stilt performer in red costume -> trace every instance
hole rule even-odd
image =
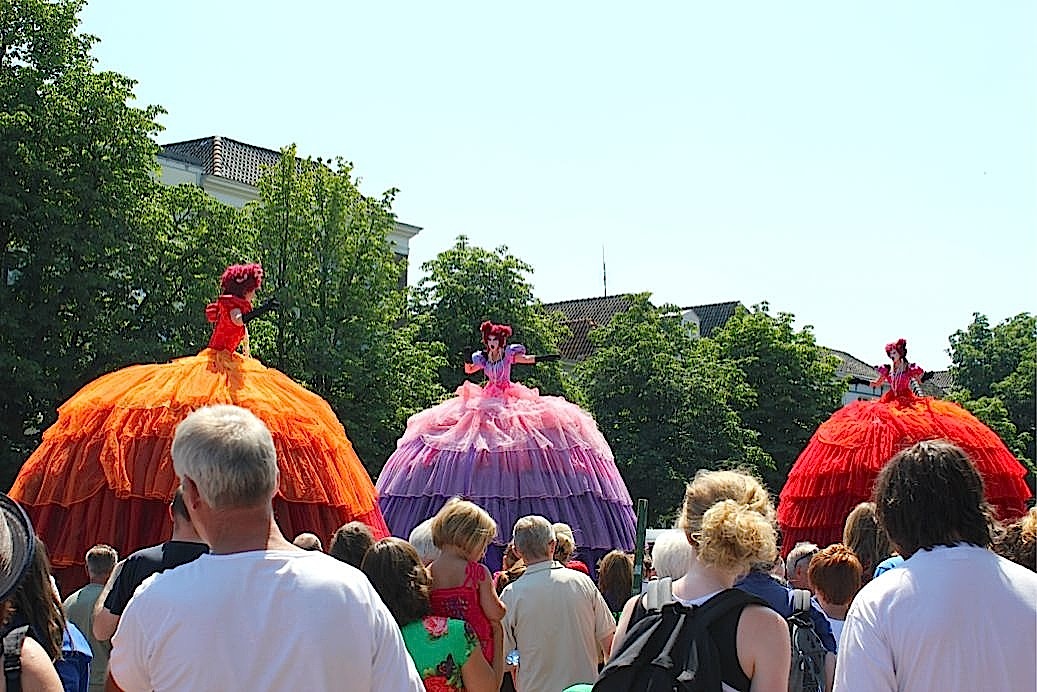
[[[855,505],[870,498],[876,476],[889,459],[901,450],[923,440],[943,438],[961,447],[976,464],[984,480],[986,497],[1004,520],[1024,514],[1030,493],[1023,479],[1026,471],[997,435],[965,409],[949,401],[915,395],[911,385],[920,379],[924,370],[907,360],[907,341],[900,339],[885,346],[892,364],[878,367],[879,376],[871,385],[877,387],[888,382],[890,389],[879,400],[857,400],[839,410],[820,426],[796,461],[781,492],[777,515],[786,551],[800,541],[811,541],[823,546],[840,541],[844,520]]]
[[[476,351],[465,367],[466,375],[483,371],[488,381],[483,388],[471,382],[462,383],[453,398],[410,417],[405,432],[378,479],[379,501],[386,520],[395,534],[406,536],[416,525],[435,514],[451,496],[463,496],[485,509],[497,522],[498,534],[486,557],[487,564],[496,568],[517,518],[535,513],[572,526],[583,559],[591,563],[614,548],[633,549],[636,521],[630,497],[607,443],[590,414],[563,398],[545,395],[511,380],[512,365],[558,360],[559,355],[527,355],[524,345],[506,343],[513,333],[511,327],[486,321],[480,327],[485,350]]]
[[[221,296],[206,308],[206,318],[215,325],[208,347],[197,355],[162,364],[135,365],[104,375],[85,386],[58,409],[58,421],[44,433],[42,443],[24,464],[9,494],[24,506],[45,543],[65,589],[86,578],[81,566],[87,550],[96,543],[114,544],[122,555],[168,539],[170,528],[167,507],[177,483],[169,452],[174,430],[188,413],[205,405],[227,403],[248,408],[270,428],[277,451],[280,479],[274,506],[278,521],[286,536],[308,530],[327,537],[342,524],[355,519],[368,523],[376,537],[388,535],[371,479],[357,457],[341,423],[327,403],[280,372],[250,357],[246,324],[276,306],[275,300],[253,309],[251,304],[262,283],[263,271],[259,263],[228,266],[221,278]]]

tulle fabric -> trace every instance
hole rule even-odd
[[[26,509],[48,547],[52,563],[58,568],[82,565],[86,551],[96,543],[111,543],[123,554],[168,539],[170,527],[166,507],[178,483],[169,454],[175,427],[192,411],[208,404],[231,403],[251,410],[269,427],[277,450],[280,478],[275,507],[282,530],[289,536],[307,530],[326,537],[347,520],[365,520],[379,537],[389,533],[377,505],[374,487],[333,411],[323,399],[300,386],[282,373],[255,360],[225,350],[205,349],[200,354],[166,363],[131,366],[100,377],[85,386],[58,409],[58,421],[44,433],[42,442],[23,466],[10,492]]]
[[[515,382],[503,387],[489,385],[485,389],[466,381],[448,401],[412,416],[394,454],[388,460],[377,482],[381,510],[394,535],[407,536],[415,526],[436,513],[446,500],[455,495],[465,497],[487,510],[498,524],[497,544],[507,543],[516,519],[532,513],[572,525],[577,544],[583,548],[633,549],[635,520],[631,500],[607,443],[589,414],[561,397],[540,396],[538,392]]]
[[[889,392],[879,400],[856,401],[842,408],[819,427],[793,466],[781,494],[777,515],[786,551],[800,541],[811,541],[823,546],[841,540],[845,518],[857,504],[870,499],[875,479],[883,466],[898,452],[917,442],[929,439],[947,439],[962,448],[974,462],[983,477],[987,499],[1005,520],[1024,514],[1030,493],[1024,481],[1025,469],[994,432],[963,408],[951,402],[907,393],[896,396]]]

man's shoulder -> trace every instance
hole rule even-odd
[[[319,588],[323,585],[342,586],[358,585],[369,586],[367,578],[354,567],[322,553],[314,551],[292,550],[259,550],[229,555],[202,554],[196,559],[162,573],[154,575],[153,582],[171,586],[165,588],[179,588],[197,579],[207,579],[216,574],[231,576],[235,573],[247,571],[256,567],[256,563],[273,562],[278,564],[278,573],[286,577],[293,575],[305,577],[305,584],[299,584],[299,588]]]
[[[542,570],[542,580],[534,580],[530,581],[530,587],[548,590],[561,588],[567,590],[575,597],[599,593],[597,587],[589,576],[577,570],[573,570],[555,561],[550,568]],[[523,579],[518,579],[516,585],[521,583]]]
[[[63,603],[66,608],[74,605],[80,602],[89,602],[96,601],[103,589],[103,585],[94,583],[90,583],[67,596]]]
[[[124,582],[128,579],[131,584],[138,584],[151,575],[160,572],[170,570],[193,561],[208,552],[208,548],[205,544],[194,542],[172,540],[157,545],[143,548],[131,554],[126,560],[117,578],[117,582]]]
[[[157,561],[161,560],[165,543],[149,546],[137,550],[132,553],[125,559],[124,566],[124,571],[127,566],[143,563]]]

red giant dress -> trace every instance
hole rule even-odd
[[[269,427],[276,447],[280,477],[274,508],[281,529],[289,538],[306,530],[326,538],[345,522],[358,519],[369,525],[377,538],[388,535],[372,481],[354,451],[344,429],[327,402],[278,371],[235,352],[245,334],[245,327],[234,324],[229,315],[235,308],[246,314],[252,307],[246,300],[225,294],[207,307],[207,318],[216,324],[208,347],[195,356],[180,358],[168,363],[131,366],[103,376],[86,385],[58,409],[58,421],[44,433],[42,443],[23,465],[9,494],[24,506],[48,549],[56,573],[64,577],[62,587],[66,591],[85,580],[84,561],[86,550],[98,543],[111,544],[121,555],[169,539],[171,526],[166,508],[178,484],[169,453],[175,428],[191,411],[210,404],[234,404],[249,409]]]
[[[878,370],[889,379],[892,388],[879,399],[855,401],[837,411],[819,427],[793,466],[781,492],[777,515],[786,553],[799,541],[810,541],[822,546],[841,541],[844,521],[856,504],[870,500],[875,479],[883,466],[898,452],[920,441],[932,439],[946,439],[963,449],[976,465],[983,478],[986,497],[1003,520],[1024,514],[1030,493],[1024,481],[1026,470],[996,434],[966,410],[949,401],[917,396],[911,391],[910,382],[922,376],[922,369],[912,363],[902,372],[892,373],[887,365]]]

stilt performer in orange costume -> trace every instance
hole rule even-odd
[[[370,526],[377,538],[388,535],[371,479],[355,453],[343,427],[327,402],[276,370],[264,366],[249,355],[246,323],[276,306],[275,300],[253,309],[251,304],[263,280],[260,264],[230,265],[221,277],[221,296],[206,307],[206,317],[215,325],[208,347],[197,355],[162,364],[135,365],[107,374],[86,385],[58,409],[58,421],[44,433],[42,442],[23,466],[9,494],[24,506],[48,548],[53,565],[69,584],[84,578],[81,567],[86,551],[96,543],[111,543],[123,554],[169,539],[170,525],[166,507],[178,483],[169,454],[175,426],[190,412],[208,404],[233,403],[253,411],[271,431],[277,451],[280,476],[274,507],[280,525],[286,536],[307,530],[327,537],[343,523],[359,519]]]
[[[876,476],[889,459],[901,450],[923,440],[943,438],[962,448],[977,466],[983,478],[987,500],[995,507],[1002,520],[1023,515],[1031,493],[1024,481],[1026,470],[994,432],[963,408],[949,401],[918,396],[912,391],[911,382],[920,380],[924,370],[907,360],[907,341],[901,339],[885,347],[892,364],[878,367],[879,377],[871,384],[876,387],[888,382],[891,388],[878,400],[857,400],[839,410],[820,426],[796,461],[781,492],[777,515],[786,551],[800,541],[811,541],[823,546],[840,541],[845,518],[857,503],[869,500]]]

